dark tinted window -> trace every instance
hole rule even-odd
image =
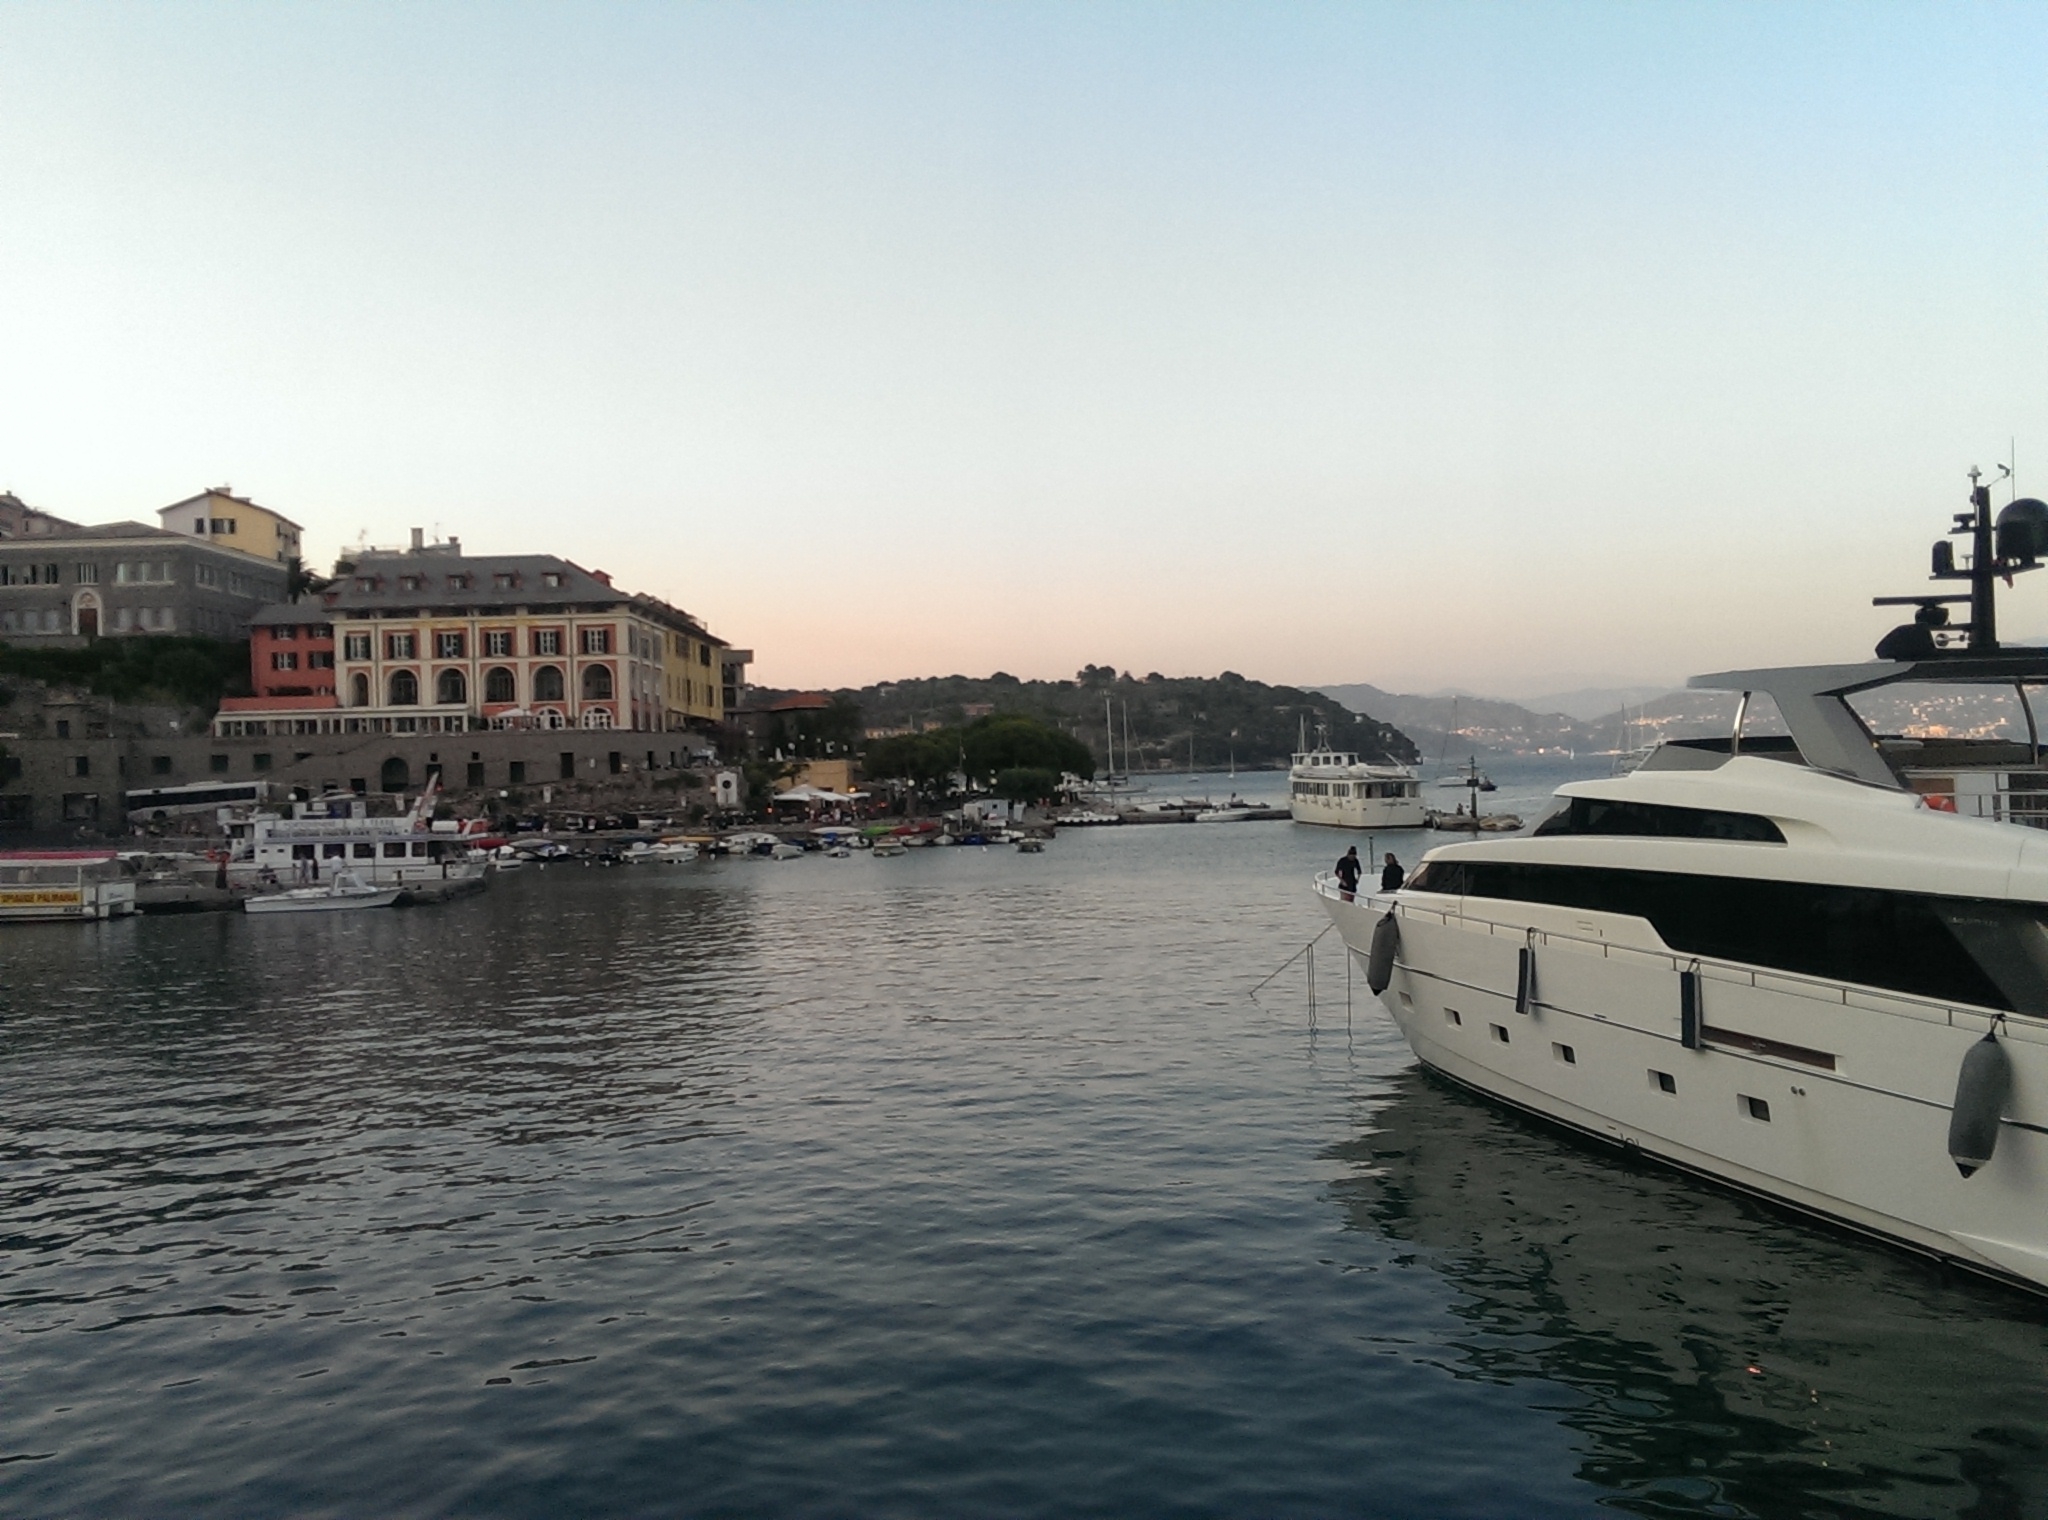
[[[1588,797],[1573,797],[1566,806],[1549,815],[1533,831],[1535,835],[1616,835],[1784,843],[1783,834],[1771,820],[1757,815]]]
[[[1498,861],[1428,862],[1409,882],[1410,889],[1518,901],[1536,902],[1647,918],[1673,950],[1983,1007],[2048,1015],[2048,930],[2043,929],[2044,910],[2029,905],[1942,898],[1872,889],[1656,872]]]

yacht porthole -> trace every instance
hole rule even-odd
[[[1458,1010],[1447,1007],[1443,1011],[1446,1021],[1453,1026],[1461,1026],[1463,1021]]]
[[[1553,1042],[1552,1047],[1554,1058],[1565,1064],[1576,1064],[1576,1057],[1574,1048],[1570,1045]]]
[[[1768,1102],[1763,1099],[1746,1095],[1739,1095],[1739,1103],[1745,1116],[1758,1122],[1770,1122],[1771,1116]]]
[[[1508,1044],[1510,1039],[1508,1031],[1503,1025],[1493,1023],[1490,1027],[1493,1038],[1499,1043]]]
[[[1649,1075],[1653,1086],[1665,1094],[1676,1095],[1677,1085],[1673,1075],[1662,1071],[1650,1070]]]

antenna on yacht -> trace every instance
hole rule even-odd
[[[1913,622],[1896,628],[1878,644],[1879,659],[1911,661],[1949,653],[1989,654],[1998,651],[1995,594],[1999,578],[2010,584],[2014,575],[2042,567],[2042,556],[2048,553],[2048,504],[2033,498],[2015,498],[1992,519],[1989,486],[1981,469],[1971,467],[1970,511],[1954,514],[1948,537],[1932,545],[1930,580],[1968,582],[1967,594],[1927,594],[1873,598],[1873,605],[1909,605],[1917,608]],[[1954,544],[1948,539],[1969,538],[1968,566],[1958,566]],[[1966,604],[1971,612],[1967,624],[1951,625],[1949,608]],[[2011,464],[2000,464],[1998,479],[2013,478]],[[1960,647],[1952,640],[1955,633],[1963,636]]]

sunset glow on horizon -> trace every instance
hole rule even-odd
[[[2047,13],[2030,6],[1226,5],[240,6],[17,5],[1,10],[0,176],[11,229],[0,245],[0,489],[78,521],[135,518],[222,481],[303,523],[316,566],[359,539],[400,543],[415,524],[484,552],[555,552],[684,606],[756,656],[759,683],[817,688],[951,672],[1065,678],[1081,666],[1523,695],[1741,666],[1863,658],[1892,621],[1869,597],[1921,588],[1928,544],[1965,505],[1965,470],[2015,457],[2021,491],[2048,496]],[[2026,582],[2002,606],[2009,635],[2048,636],[2048,591]]]

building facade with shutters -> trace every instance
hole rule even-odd
[[[252,615],[286,595],[289,570],[281,563],[258,560],[207,541],[130,522],[85,527],[47,519],[20,536],[0,536],[0,640],[31,646],[75,647],[97,637],[172,634],[234,639],[246,635]]]
[[[251,650],[253,697],[225,699],[214,723],[216,735],[457,733],[492,728],[667,730],[716,727],[725,721],[735,655],[742,675],[746,657],[666,601],[622,591],[605,575],[549,555],[465,556],[457,543],[421,544],[407,550],[362,552],[337,565],[334,583],[312,600],[267,608],[253,620]]]
[[[286,566],[300,561],[302,529],[297,523],[248,499],[234,496],[224,485],[158,510],[161,529],[203,539],[220,546]]]

